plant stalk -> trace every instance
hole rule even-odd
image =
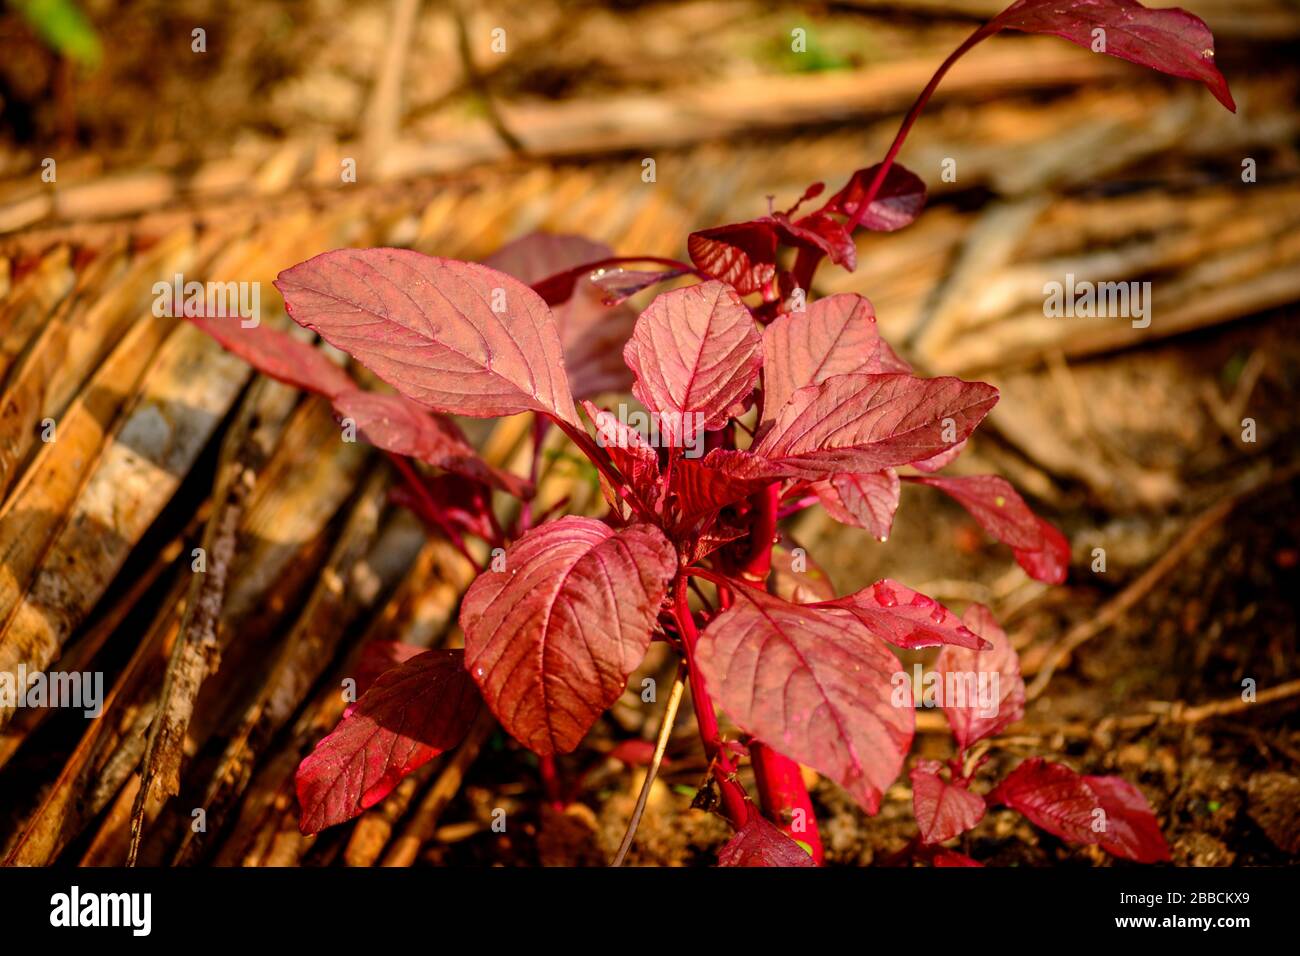
[[[556,759],[554,754],[539,755],[539,774],[546,797],[554,809],[562,811],[566,805],[560,781]]]
[[[797,763],[756,740],[751,744],[750,753],[762,810],[767,818],[789,835],[809,846],[817,863],[823,863],[824,853],[809,796]],[[981,26],[947,57],[919,95],[905,116],[891,145],[845,229],[850,234],[856,229],[882,187],[907,136],[945,75],[958,59],[980,42],[998,32],[1000,27],[995,20]],[[770,570],[772,545],[779,513],[779,485],[775,484],[754,500],[759,510],[752,535],[752,548],[748,560],[739,570],[742,578],[751,582],[765,580]],[[796,286],[809,287],[821,256],[801,250],[794,271]],[[805,502],[798,502],[788,513],[796,512]]]
[[[859,224],[882,186],[908,134],[945,75],[958,59],[980,42],[997,33],[1002,29],[995,18],[981,26],[950,54],[931,78],[905,116],[891,145],[875,176],[867,189],[845,230],[851,234]]]
[[[762,742],[753,741],[749,748],[761,808],[765,816],[775,825],[792,838],[806,845],[818,866],[824,861],[824,850],[817,827],[815,813],[798,764]],[[742,579],[763,585],[770,573],[773,547],[777,533],[781,488],[780,483],[774,483],[752,499],[757,511],[751,538],[751,552],[739,572]]]
[[[386,452],[388,459],[414,493],[423,503],[428,517],[435,522],[449,542],[473,565],[477,565],[477,560],[467,546],[460,532],[449,523],[443,515],[441,508],[431,495],[428,489],[406,457],[392,452]]]
[[[733,757],[722,743],[716,712],[700,671],[695,662],[695,647],[698,640],[698,632],[689,608],[685,576],[678,578],[675,587],[673,616],[678,628],[687,662],[688,675],[697,722],[706,753],[715,769],[714,776],[719,786],[724,813],[737,829],[743,825],[748,816],[748,799],[736,778],[737,768]]]
[[[824,863],[824,849],[817,826],[814,809],[798,763],[758,741],[752,741],[750,745],[750,757],[755,776],[760,805],[765,816],[775,825],[793,839],[805,845],[817,865]]]

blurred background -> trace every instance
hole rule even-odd
[[[63,670],[102,669],[114,697],[103,720],[26,710],[0,731],[0,847],[10,864],[123,860],[144,730],[154,712],[220,444],[247,385],[247,369],[190,328],[149,316],[153,283],[180,273],[261,284],[264,320],[284,321],[274,275],[310,255],[344,245],[396,245],[473,260],[532,230],[589,235],[621,253],[684,257],[687,233],[787,206],[815,179],[833,188],[883,155],[902,113],[944,58],[1001,0],[843,0],[833,3],[330,0],[270,2],[7,0],[0,7],[0,487],[0,662],[41,651]],[[988,603],[1019,647],[1031,699],[1026,719],[1002,737],[990,773],[1035,753],[1139,782],[1183,866],[1300,861],[1300,677],[1296,663],[1300,345],[1300,5],[1293,0],[1190,0],[1182,5],[1206,19],[1239,109],[1230,115],[1204,89],[1045,37],[1002,35],[980,46],[951,72],[899,157],[929,185],[930,208],[904,232],[859,237],[856,272],[824,266],[814,293],[857,292],[872,299],[885,337],[922,372],[984,378],[1003,398],[955,471],[1002,473],[1071,538],[1075,561],[1066,586],[1037,585],[951,501],[909,486],[888,544],[809,511],[788,530],[843,593],[887,574],[950,604]],[[455,604],[471,570],[388,501],[385,466],[359,446],[341,446],[327,407],[274,385],[261,394],[265,451],[222,624],[222,664],[196,699],[179,799],[152,808],[144,856],[155,863],[601,863],[617,844],[639,786],[635,746],[659,726],[633,692],[593,731],[591,755],[561,763],[578,800],[564,813],[543,807],[531,758],[498,732],[423,769],[359,821],[310,840],[297,835],[291,771],[338,716],[336,685],[365,639],[455,643]],[[713,816],[688,809],[705,767],[683,720],[630,861],[664,864],[706,863],[727,831]],[[831,784],[813,781],[830,860],[846,865],[879,862],[913,834],[905,777],[869,821]],[[1152,323],[1043,316],[1043,285],[1077,278],[1152,282]],[[1101,852],[1070,847],[996,812],[968,837],[964,851],[989,864],[1104,864]],[[591,476],[557,444],[541,495],[578,511],[600,507]],[[518,467],[528,423],[475,432],[489,458]],[[916,753],[948,755],[944,722],[922,713]],[[498,805],[526,822],[507,835],[489,828]],[[60,442],[42,450],[34,438],[45,418],[59,421]]]

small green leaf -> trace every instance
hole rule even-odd
[[[75,0],[18,0],[17,5],[21,13],[37,33],[57,52],[77,62],[93,68],[99,64],[102,58],[102,46],[94,28],[84,15]]]

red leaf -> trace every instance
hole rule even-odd
[[[1083,844],[1098,843],[1097,835],[1092,828],[1098,803],[1096,796],[1083,777],[1067,767],[1035,757],[1022,762],[987,796],[988,804],[1002,804],[1020,812],[1034,824],[1067,841]]]
[[[671,482],[671,490],[676,527],[685,528],[697,520],[722,508],[747,498],[788,474],[786,470],[773,466],[771,462],[745,451],[718,448],[711,451],[702,459],[681,458],[675,462]]]
[[[908,375],[843,374],[795,392],[788,403],[777,412],[771,426],[752,450],[811,479],[843,472],[867,473],[930,457],[967,437],[997,401],[997,390],[983,383],[967,383],[955,378],[920,379]]]
[[[598,269],[590,275],[590,282],[601,291],[603,303],[607,306],[615,306],[651,286],[677,278],[690,273],[688,268],[669,268],[657,270],[634,270],[618,267]]]
[[[916,219],[924,206],[926,195],[925,185],[919,177],[899,164],[893,163],[886,174],[884,182],[859,222],[860,226],[873,231],[894,231],[904,227]],[[852,217],[879,169],[877,164],[868,168],[857,170],[846,185],[822,207],[822,211]]]
[[[578,425],[553,315],[536,293],[510,276],[482,265],[426,256],[409,250],[378,248],[327,252],[281,273],[276,282],[292,318],[350,354],[407,397],[436,411],[485,417],[539,410],[571,425]]]
[[[935,669],[945,688],[951,686],[969,689],[970,676],[988,675],[985,680],[991,682],[993,674],[998,676],[997,701],[992,713],[983,713],[978,701],[969,692],[961,707],[945,693],[943,709],[960,751],[964,751],[977,741],[994,735],[1024,716],[1025,688],[1020,672],[1018,657],[1011,643],[988,609],[978,604],[972,604],[962,617],[964,625],[993,646],[981,650],[952,646],[943,648],[936,661]]]
[[[465,594],[460,616],[466,647],[466,664],[505,729],[537,754],[572,751],[601,713],[617,700],[650,643],[661,600],[676,569],[676,551],[659,530],[646,524],[615,531],[595,519],[568,516],[528,531],[505,552],[505,570],[483,572]]]
[[[961,853],[942,847],[934,847],[929,855],[932,865],[937,868],[967,868],[984,867],[981,863]]]
[[[418,516],[433,530],[441,532],[441,527],[431,511],[435,508],[443,519],[459,530],[490,541],[494,539],[495,530],[490,517],[491,502],[489,489],[482,483],[451,473],[432,476],[419,476],[428,495],[417,494],[407,483],[395,484],[388,495],[395,503],[410,510]]]
[[[1032,757],[1018,766],[988,797],[989,803],[1001,803],[1024,814],[1031,822],[1068,841],[1086,845],[1097,844],[1114,855],[1146,863],[1170,860],[1169,850],[1149,805],[1138,788],[1120,778],[1083,776],[1063,765]]]
[[[824,182],[814,182],[808,186],[800,198],[795,204],[785,211],[785,216],[789,218],[806,202],[818,197],[824,192],[825,188]]]
[[[813,184],[790,211],[692,233],[687,242],[691,261],[704,273],[730,285],[743,295],[761,291],[776,277],[777,248],[780,243],[794,247],[818,261],[824,254],[851,272],[856,267],[856,247],[849,231],[829,214],[852,216],[878,166],[856,172],[847,185],[818,210],[793,221],[792,216],[801,203],[822,193],[822,183]],[[892,165],[876,198],[870,204],[860,224],[873,231],[892,231],[903,227],[916,218],[924,204],[925,188],[920,179],[897,163]],[[810,263],[806,269],[796,271],[796,275],[810,274],[815,265]]]
[[[648,766],[652,763],[656,745],[654,741],[636,739],[622,740],[610,750],[607,756],[614,759],[618,760],[628,766]],[[665,755],[661,761],[661,766],[668,766],[673,762]]]
[[[613,250],[607,245],[578,235],[554,234],[539,231],[527,234],[506,244],[484,260],[485,265],[511,275],[530,286],[564,271],[615,256]]]
[[[480,698],[463,667],[462,651],[432,649],[382,674],[351,711],[299,766],[295,779],[301,811],[300,829],[306,835],[353,818],[385,797],[402,777],[461,741],[478,712]]]
[[[762,337],[752,315],[733,290],[718,282],[710,282],[664,293],[657,297],[639,318],[632,336],[624,351],[624,359],[635,375],[634,394],[648,409],[663,416],[681,416],[660,422],[660,430],[682,437],[677,428],[699,431],[717,429],[726,423],[730,411],[752,391],[762,360]]]
[[[419,460],[470,479],[487,483],[521,498],[532,492],[529,482],[509,473],[495,469],[480,459],[458,428],[447,418],[430,414],[410,400],[398,395],[363,391],[355,388],[339,394],[334,401],[335,413],[342,419],[352,419],[360,437],[379,448]]]
[[[1066,580],[1070,558],[1070,549],[1069,542],[1060,531],[1042,518],[1036,518],[1043,546],[1035,549],[1013,549],[1014,558],[1030,576],[1037,580],[1051,584],[1060,584]]]
[[[840,613],[792,604],[742,585],[735,604],[712,621],[700,637],[695,657],[710,691],[741,727],[799,763],[811,766],[840,783],[867,812],[876,813],[883,791],[897,777],[913,733],[913,709],[890,706],[891,678],[899,662],[879,641],[856,629],[845,629]]]
[[[1096,796],[1100,807],[1104,811],[1103,828],[1097,835],[1102,848],[1113,855],[1143,863],[1170,861],[1170,851],[1148,802],[1138,788],[1122,778],[1111,776],[1085,776],[1084,779]]]
[[[817,606],[846,612],[864,626],[873,636],[896,646],[911,649],[942,645],[976,648],[983,645],[980,637],[963,625],[955,614],[931,598],[889,579],[884,579],[855,593],[821,603]]]
[[[692,233],[688,239],[688,252],[691,260],[700,271],[731,286],[742,296],[762,290],[776,275],[777,234],[772,222],[764,220],[754,220],[709,229]]]
[[[888,538],[899,502],[900,482],[896,471],[891,468],[879,472],[864,474],[839,473],[826,480],[817,482],[812,486],[826,512],[837,522],[866,529],[883,543]]]
[[[1146,863],[1169,860],[1169,848],[1147,800],[1135,786],[1118,777],[1084,777],[1063,764],[1032,757],[1014,769],[988,796],[988,804],[1003,804],[1024,814],[1029,821],[1070,843],[1099,844],[1107,853]]]
[[[312,393],[332,397],[355,386],[345,371],[333,362],[319,349],[290,335],[263,325],[245,328],[237,320],[191,316],[189,320],[212,337],[227,350],[250,364],[258,371],[281,382]]]
[[[980,475],[960,477],[932,476],[909,476],[906,480],[938,488],[962,504],[989,535],[1011,547],[1019,564],[1035,579],[1051,584],[1061,584],[1067,576],[1070,557],[1069,543],[1061,532],[1034,514],[1008,481],[997,476]]]
[[[913,806],[922,841],[929,844],[942,843],[972,829],[984,816],[986,807],[984,799],[961,785],[945,781],[938,773],[939,764],[934,761],[924,761],[911,771],[910,777],[913,789]]]
[[[355,710],[366,692],[384,673],[429,650],[430,649],[397,641],[372,640],[363,645],[354,675],[355,689],[358,699],[347,707],[344,712],[345,717]]]
[[[596,284],[591,271],[583,271],[573,279],[572,291],[563,301],[552,306],[564,353],[566,369],[573,394],[580,398],[606,391],[624,391],[631,386],[631,374],[622,360],[621,351],[631,334],[636,318],[635,312],[627,307],[606,305],[607,291]],[[539,233],[527,235],[501,248],[483,263],[531,285],[565,270],[613,257],[614,253],[608,246],[577,236]]]
[[[898,357],[879,335],[873,308],[868,298],[853,294],[838,294],[812,302],[804,313],[787,313],[774,320],[763,332],[763,353],[764,423],[770,422],[800,388],[820,384],[833,376],[850,373],[873,373],[910,372],[909,366]]]
[[[520,497],[530,492],[528,482],[483,463],[455,426],[447,419],[431,417],[423,408],[398,395],[367,392],[357,387],[345,371],[329,360],[321,350],[284,333],[262,326],[243,328],[237,323],[194,316],[191,321],[262,373],[290,385],[332,399],[337,416],[355,421],[361,439],[382,449],[418,459],[477,480],[484,481]]]
[[[930,458],[912,462],[911,466],[919,471],[927,473],[937,472],[957,459],[967,446],[967,440],[957,443],[950,448]]]
[[[779,213],[769,218],[775,225],[784,244],[796,248],[804,248],[820,252],[848,271],[853,271],[856,266],[856,246],[851,235],[843,225],[823,212],[818,211],[794,221],[784,214]]]
[[[552,308],[562,305],[571,299],[579,282],[588,282],[600,291],[599,301],[605,308],[612,308],[643,289],[693,272],[689,266],[675,266],[667,265],[659,270],[633,270],[625,268],[621,263],[672,262],[641,256],[605,256],[600,259],[588,261],[530,284],[531,288]]]
[[[1100,37],[1094,31],[1102,29],[1105,48],[1099,51],[1173,76],[1201,81],[1225,107],[1235,112],[1235,105],[1226,81],[1215,65],[1213,35],[1202,19],[1179,8],[1148,9],[1134,0],[1019,0],[992,21],[997,28],[1059,36],[1087,49],[1094,49]]]
[[[617,489],[625,498],[634,495],[649,510],[653,510],[658,500],[660,483],[658,454],[637,430],[625,424],[611,413],[600,409],[589,401],[583,400],[582,405],[595,425],[597,444],[608,451],[614,464],[628,484],[628,489]]]
[[[694,533],[688,536],[688,546],[682,557],[682,564],[688,565],[699,561],[728,544],[738,540],[749,534],[750,528],[740,524],[721,521],[714,521],[705,524]]]
[[[770,822],[756,812],[751,812],[750,817],[725,846],[718,852],[718,867],[815,867],[813,859],[801,846]]]

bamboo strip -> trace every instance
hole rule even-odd
[[[247,366],[227,354],[193,326],[178,327],[161,350],[126,419],[120,422],[75,501],[43,564],[0,634],[0,667],[14,672],[21,663],[31,670],[44,669],[109,584],[132,547],[175,490],[247,378]],[[0,709],[0,726],[12,716],[12,708]]]
[[[38,261],[20,278],[15,280],[13,289],[0,310],[0,376],[7,375],[14,362],[54,309],[74,289],[75,277],[68,246],[60,244],[40,255]]]
[[[171,654],[141,763],[140,781],[132,813],[127,866],[135,866],[147,818],[154,817],[168,798],[179,794],[183,752],[196,701],[206,676],[220,666],[219,632],[224,599],[233,564],[240,523],[265,455],[254,436],[264,406],[274,406],[277,397],[265,379],[258,379],[247,392],[222,440],[211,499],[211,511],[203,534],[200,552],[205,562],[191,578],[180,633]]]
[[[187,535],[181,535],[162,548],[139,577],[133,580],[128,588],[101,617],[96,619],[86,633],[74,641],[56,663],[55,670],[72,674],[91,670],[95,657],[126,618],[158,581],[164,571],[173,565],[179,557]],[[54,712],[51,708],[28,708],[19,712],[15,717],[0,733],[0,769],[8,762],[23,744]]]
[[[30,468],[0,510],[0,620],[11,621],[30,588],[37,573],[100,454],[107,432],[149,368],[150,362],[174,326],[173,320],[145,316],[129,331],[60,422],[57,441],[43,445]],[[4,647],[8,625],[0,635],[0,647]]]
[[[500,104],[507,125],[521,138],[530,157],[560,158],[639,149],[668,149],[711,138],[842,120],[849,116],[903,109],[923,86],[943,54],[928,54],[907,60],[877,64],[864,71],[769,75],[758,85],[752,78],[728,79],[669,90],[659,96],[617,95],[591,100],[545,104]],[[15,232],[52,218],[63,222],[130,215],[186,200],[208,201],[240,193],[251,179],[248,163],[234,176],[226,166],[192,177],[157,169],[126,171],[53,191],[0,204],[0,233]],[[1015,56],[1001,39],[973,52],[939,91],[939,99],[968,98],[1008,89],[1028,90],[1087,82],[1124,73],[1122,65],[1048,40],[1020,38],[1014,42]],[[419,133],[396,140],[368,175],[385,182],[458,171],[475,165],[510,159],[510,151],[490,124],[483,121],[435,142]],[[313,162],[314,141],[284,143],[264,149],[260,176],[251,174],[261,196],[303,184],[299,174],[319,167],[324,177],[311,185],[342,188],[338,169]],[[343,155],[361,155],[359,146],[344,144]]]
[[[213,832],[220,829],[230,809],[248,784],[257,757],[296,710],[332,658],[352,619],[382,595],[381,583],[362,574],[363,560],[377,538],[388,487],[387,475],[374,473],[365,486],[305,608],[286,641],[252,705],[246,711],[240,726],[229,740],[201,804],[206,812],[206,824]],[[191,829],[174,855],[173,864],[181,865],[195,861],[206,843],[203,835]]]
[[[188,575],[179,572],[160,613],[155,619],[105,699],[102,716],[90,724],[43,801],[22,830],[21,838],[5,859],[5,865],[43,866],[52,863],[83,826],[114,799],[143,751],[144,734],[156,708],[156,688],[165,668],[168,650],[179,626],[178,605],[183,599],[188,580]],[[123,749],[133,755],[130,759],[120,759]]]
[[[241,538],[247,539],[264,515],[269,502],[284,496],[311,496],[321,489],[293,484],[270,484],[266,477],[277,463],[298,462],[305,457],[315,459],[326,473],[344,475],[344,480],[332,483],[337,489],[332,500],[337,504],[347,495],[358,461],[355,447],[338,441],[336,429],[323,424],[319,405],[294,407],[295,390],[267,382],[267,399],[253,439],[263,448],[274,449],[274,456],[259,476],[255,493],[241,523]],[[167,655],[159,658],[148,679],[133,685],[130,707],[146,715],[139,734],[112,744],[105,770],[99,778],[111,797],[135,769],[142,754],[143,732],[154,711]],[[272,570],[243,553],[236,563],[233,589],[241,589],[253,606],[262,608],[260,625],[273,629],[282,615],[273,608],[291,603],[280,598],[284,588],[284,556],[279,552],[271,552]],[[119,791],[117,800],[129,803],[124,813],[116,805],[96,835],[97,854],[121,853],[100,858],[100,865],[120,865],[125,856],[130,812],[136,789],[133,785]],[[313,574],[318,563],[310,556],[334,511],[326,509],[294,524],[298,547],[290,562],[306,576]],[[223,699],[229,688],[205,688],[198,711],[190,726],[190,738],[198,744],[207,739],[216,720],[206,713],[211,707],[204,702]],[[248,633],[229,606],[225,607],[219,637],[221,650],[228,653],[232,642]],[[165,602],[155,627],[167,629],[169,646],[179,626],[184,601]],[[150,806],[147,818],[151,823],[158,817],[158,806]],[[215,676],[229,675],[233,667],[227,666]],[[117,825],[124,828],[120,834],[108,832]],[[70,821],[67,826],[84,825],[84,821]],[[145,853],[155,852],[152,839]],[[335,458],[320,453],[335,450]]]

